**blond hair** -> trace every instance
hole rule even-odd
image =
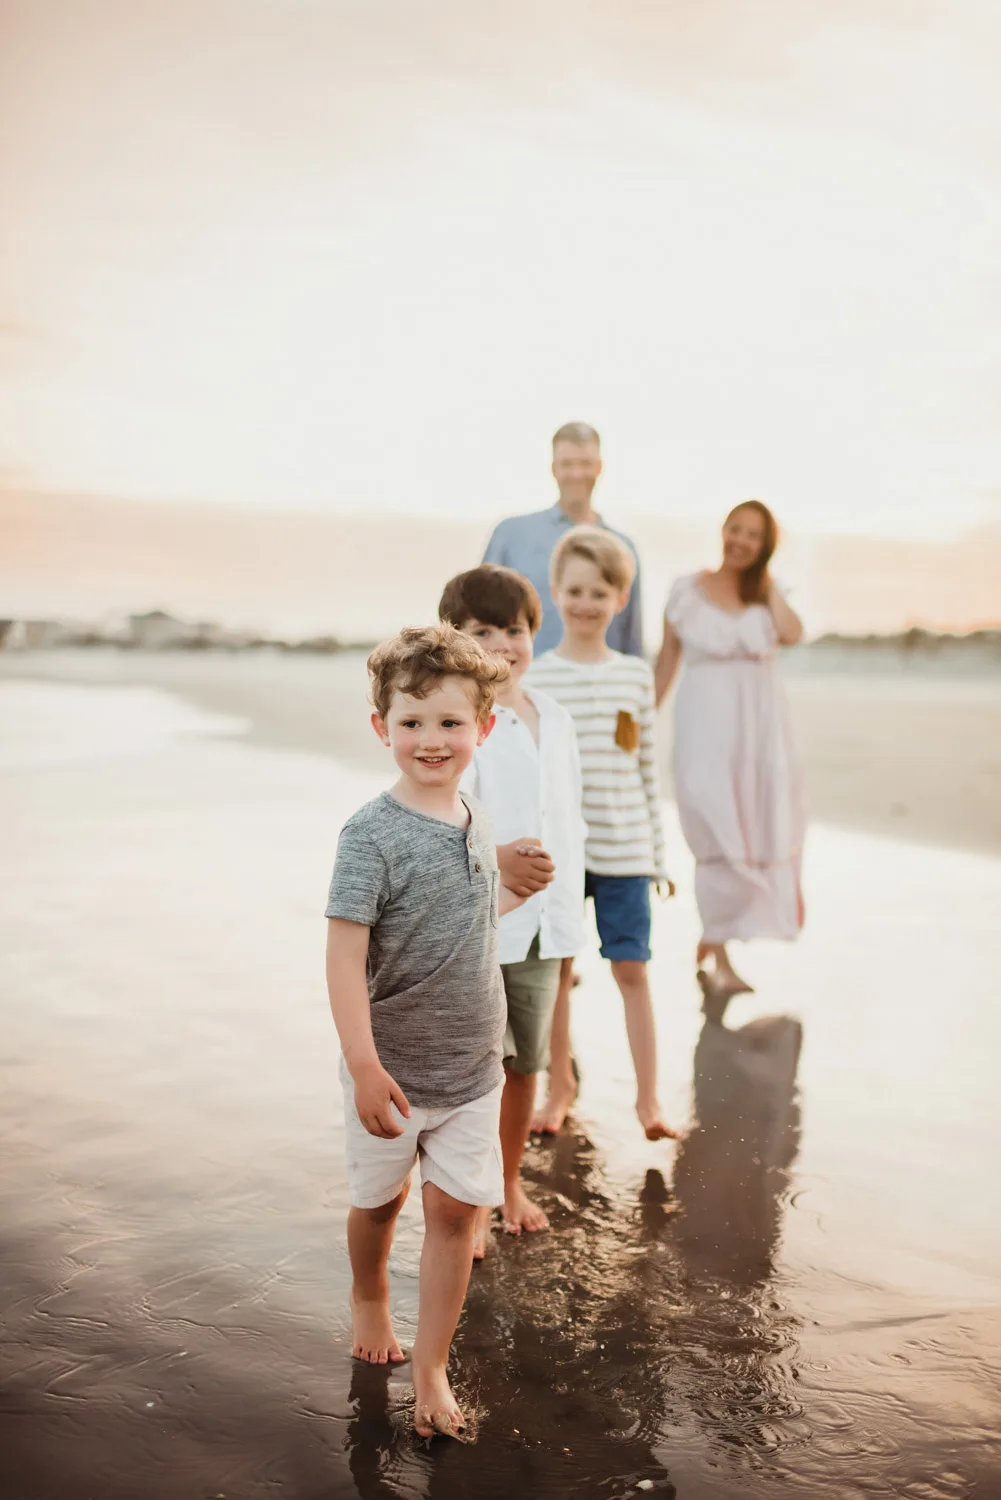
[[[560,442],[567,442],[579,446],[583,446],[593,443],[600,448],[600,438],[597,430],[588,424],[580,422],[572,422],[563,425],[557,430],[552,439],[553,448]]]
[[[614,533],[602,527],[591,525],[574,526],[561,538],[553,552],[550,563],[551,580],[554,588],[559,587],[566,564],[573,557],[581,557],[594,565],[606,582],[621,592],[630,589],[636,573],[636,561],[630,548]]]
[[[378,714],[385,720],[388,715],[393,696],[396,691],[423,699],[447,676],[459,677],[469,686],[479,722],[483,724],[492,711],[497,685],[508,677],[509,667],[501,658],[487,653],[474,638],[464,634],[449,624],[444,623],[425,627],[408,627],[378,646],[368,658],[371,700]]]

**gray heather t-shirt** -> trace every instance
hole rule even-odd
[[[464,796],[472,820],[465,831],[403,805],[385,792],[352,815],[341,831],[325,915],[369,926],[368,982],[374,1039],[380,1061],[414,1105],[424,1108],[451,1108],[483,1096],[503,1081],[502,1044],[507,1013],[498,955],[499,877],[492,826],[482,806]]]

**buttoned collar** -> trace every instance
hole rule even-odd
[[[599,526],[607,530],[604,520],[599,513],[595,513],[595,518],[592,522],[582,523],[574,522],[564,509],[558,500],[551,508],[550,514],[557,523],[567,527],[571,527],[578,524],[590,524]]]

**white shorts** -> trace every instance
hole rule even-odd
[[[430,1182],[461,1203],[493,1207],[504,1201],[503,1169],[499,1133],[500,1104],[503,1084],[477,1099],[453,1108],[425,1109],[412,1105],[408,1120],[391,1104],[394,1120],[403,1127],[403,1134],[391,1139],[374,1136],[363,1127],[355,1107],[353,1082],[342,1059],[339,1071],[344,1092],[347,1175],[351,1206],[375,1209],[393,1200],[405,1186],[416,1161],[420,1160],[422,1186]]]

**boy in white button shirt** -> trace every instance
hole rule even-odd
[[[508,679],[497,688],[494,732],[478,749],[460,785],[484,804],[492,820],[502,859],[508,842],[524,847],[539,840],[538,860],[548,867],[547,854],[556,868],[550,883],[500,920],[500,960],[508,1005],[500,1128],[504,1173],[503,1228],[510,1234],[548,1228],[546,1213],[525,1192],[520,1173],[534,1106],[537,1074],[547,1067],[552,1015],[560,986],[571,984],[571,960],[584,942],[584,823],[577,737],[572,718],[552,697],[534,689],[528,694],[521,683],[533,659],[533,640],[543,618],[538,592],[524,576],[504,566],[485,564],[451,579],[438,605],[440,618],[477,639],[487,651],[501,655],[510,667]],[[474,1257],[484,1255],[491,1211],[480,1211]]]

